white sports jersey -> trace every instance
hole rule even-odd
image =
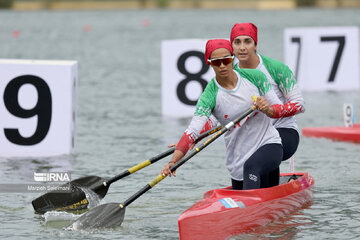
[[[290,102],[294,104],[291,106],[297,109],[295,114],[301,112],[305,112],[305,103],[300,90],[296,82],[296,80],[291,70],[284,64],[279,61],[258,54],[260,62],[257,68],[264,73],[270,82],[274,91],[280,100],[282,104]],[[299,131],[296,122],[294,115],[288,117],[272,119],[273,124],[277,128],[291,128]],[[237,63],[234,67],[235,69],[239,68]]]
[[[271,85],[264,74],[260,71],[255,69],[238,69],[234,71],[239,79],[236,86],[233,90],[228,90],[221,87],[214,78],[208,84],[198,101],[195,113],[189,126],[184,133],[193,141],[200,135],[200,133],[203,127],[208,120],[212,113],[223,127],[224,126],[248,110],[253,104],[252,95],[264,96],[271,105],[280,103],[274,91],[271,90]],[[270,118],[261,112],[256,110],[226,133],[224,134],[224,138],[226,146],[226,164],[232,178],[236,180],[243,180],[243,166],[246,160],[258,149],[265,144],[276,143],[281,144],[281,139],[278,132],[272,124]]]

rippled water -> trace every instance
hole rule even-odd
[[[204,11],[199,10],[177,11],[158,10],[144,11],[112,11],[20,12],[0,11],[0,58],[78,60],[79,64],[78,113],[75,154],[71,156],[61,156],[52,158],[10,159],[0,158],[0,179],[2,183],[23,183],[32,179],[33,171],[71,171],[73,179],[88,175],[111,177],[136,164],[165,150],[168,144],[176,142],[189,122],[189,119],[165,119],[161,117],[161,103],[160,44],[162,39],[227,37],[234,22],[254,22],[260,27],[259,40],[260,52],[283,61],[283,31],[285,27],[298,26],[327,26],[360,25],[360,10],[355,9],[333,10],[317,10],[303,9],[296,11]],[[69,214],[50,213],[45,215],[34,214],[31,202],[39,194],[23,193],[0,193],[0,238],[20,239],[178,239],[177,219],[181,213],[202,197],[204,191],[229,185],[230,181],[224,165],[224,142],[218,140],[178,170],[176,178],[167,179],[127,207],[124,222],[119,229],[84,232],[74,232],[63,229],[76,218]],[[307,171],[315,178],[314,200],[313,204],[257,230],[235,237],[237,239],[334,239],[360,239],[359,175],[360,145],[321,139],[301,137],[301,141],[296,157],[295,171]],[[299,126],[330,126],[343,125],[342,105],[345,101],[355,103],[355,114],[360,112],[360,96],[359,91],[340,93],[303,93],[307,103],[307,112],[297,117]],[[154,178],[159,172],[164,163],[157,163],[112,185],[103,202],[122,202]],[[288,163],[283,163],[281,171],[288,171]],[[18,37],[14,37],[14,31],[18,32]]]

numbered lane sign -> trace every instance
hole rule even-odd
[[[48,61],[20,60],[0,59],[0,92],[2,96],[0,103],[0,156],[13,157],[46,156],[51,156],[71,153],[74,147],[75,127],[77,68],[77,62],[73,61]]]
[[[344,121],[344,123],[346,127],[352,127],[354,124],[354,109],[353,104],[345,103],[343,105]]]
[[[316,91],[331,90],[339,91],[360,89],[359,60],[359,31],[358,27],[312,27],[310,28],[289,28],[284,30],[285,58],[285,62],[293,71],[297,79],[300,88],[304,90],[314,90]]]
[[[215,76],[213,70],[206,63],[204,57],[205,47],[207,40],[197,39],[184,39],[180,40],[166,40],[162,41],[161,57],[162,61],[162,115],[170,117],[189,117],[193,115],[197,101],[210,79]]]

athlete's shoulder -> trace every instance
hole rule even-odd
[[[195,114],[195,115],[200,116],[205,116],[209,117],[216,104],[216,99],[218,91],[218,87],[216,83],[215,84],[215,80],[213,77],[208,83],[204,91],[201,95],[197,103]]]
[[[259,80],[260,79],[267,79],[265,74],[261,71],[257,69],[251,69],[239,68],[238,65],[235,65],[234,70],[238,72],[240,76],[245,78],[249,80],[255,79]]]
[[[280,89],[283,93],[283,94],[287,94],[294,89],[296,89],[297,82],[293,73],[288,66],[281,62],[262,55],[261,55],[264,64],[266,68]]]
[[[216,98],[217,92],[218,94],[218,88],[219,90],[217,83],[216,85],[215,80],[213,77],[208,83],[205,89],[201,95],[199,101],[203,103],[205,102],[209,102],[209,101],[213,103],[213,102]]]
[[[203,94],[205,93],[206,94],[212,94],[217,92],[218,91],[218,87],[216,83],[215,84],[215,80],[213,77],[208,83],[206,86],[204,91]]]
[[[271,84],[264,73],[261,71],[257,69],[241,69],[237,68],[236,71],[239,73],[242,78],[246,79],[258,88],[261,94],[261,95],[265,95],[270,89],[271,91]]]
[[[282,62],[266,56],[262,55],[260,55],[264,64],[268,70],[282,71],[287,70],[285,71],[289,70],[290,71],[289,67],[285,64]]]

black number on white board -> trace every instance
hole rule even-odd
[[[292,37],[291,40],[291,42],[299,44],[298,45],[298,50],[296,63],[295,72],[295,76],[296,80],[298,78],[299,68],[300,62],[301,46],[301,38],[299,37]]]
[[[50,89],[46,82],[42,79],[36,76],[30,75],[24,75],[15,78],[10,81],[7,85],[4,92],[4,103],[8,111],[15,116],[21,118],[29,118],[37,116],[37,124],[36,129],[33,135],[29,137],[24,137],[20,134],[19,129],[12,128],[8,128],[4,129],[5,137],[11,142],[18,145],[34,145],[42,141],[46,136],[49,130],[50,126],[52,111],[52,99]],[[18,96],[19,91],[21,87],[26,84],[30,84],[36,88],[38,95],[38,99],[36,105],[31,109],[25,109],[20,106]]]
[[[328,81],[329,82],[334,82],[336,74],[340,61],[343,51],[345,44],[345,36],[334,36],[330,37],[321,37],[321,42],[324,42],[335,41],[339,43],[338,46],[333,65],[331,69],[330,75]]]
[[[346,105],[345,112],[345,121],[349,126],[352,122],[352,107],[350,105]]]
[[[352,115],[352,111],[351,106],[347,105],[345,111],[346,116],[349,117]]]
[[[177,95],[180,101],[185,104],[190,105],[196,105],[197,101],[197,98],[196,100],[192,100],[188,98],[185,91],[186,87],[187,84],[192,81],[196,81],[200,83],[202,87],[203,91],[207,85],[207,81],[202,78],[202,75],[206,73],[207,72],[209,67],[206,63],[204,57],[204,53],[203,53],[199,51],[190,51],[182,54],[179,58],[177,64],[179,71],[187,77],[181,81],[177,87]],[[186,60],[190,57],[198,57],[201,61],[202,62],[202,66],[200,71],[196,73],[191,73],[187,71],[185,67],[185,64]]]

